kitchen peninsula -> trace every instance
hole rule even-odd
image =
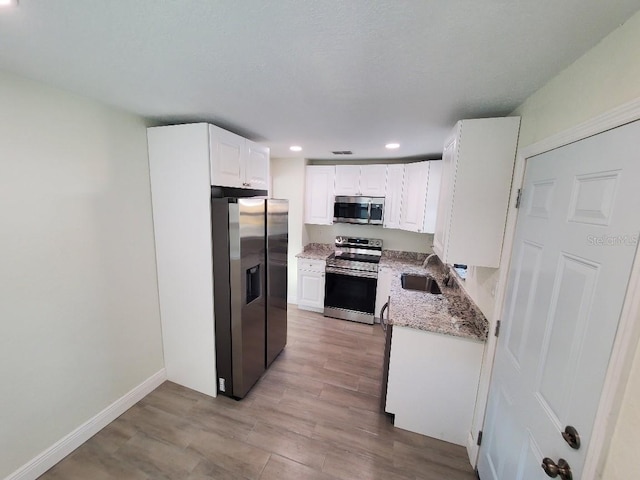
[[[470,433],[484,347],[488,331],[488,322],[463,289],[455,283],[462,280],[456,279],[453,286],[446,286],[444,281],[445,273],[443,265],[438,261],[432,261],[425,270],[423,264],[426,254],[383,250],[378,283],[378,303],[385,304],[388,298],[388,312],[384,316],[391,328],[391,341],[387,397],[384,410],[395,415],[394,426],[460,445],[466,445]],[[403,289],[401,279],[403,273],[433,276],[443,293],[437,294]],[[310,244],[297,256],[299,265],[309,262],[322,262],[331,251],[331,245]]]

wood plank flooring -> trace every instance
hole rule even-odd
[[[341,479],[460,480],[475,479],[464,448],[394,428],[388,416],[378,411],[384,341],[380,326],[371,326],[331,319],[290,306],[288,346],[246,398],[239,402],[225,397],[211,398],[167,381],[41,477],[45,480],[182,479],[194,480],[215,479],[297,479]]]

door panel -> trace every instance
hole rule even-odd
[[[636,193],[640,178],[640,156],[636,138],[640,138],[640,122],[635,122],[528,159],[524,178],[522,207],[518,217],[504,309],[504,334],[498,340],[484,432],[486,440],[481,447],[478,468],[482,480],[539,479],[548,478],[540,466],[543,457],[568,460],[575,479],[580,479],[587,450],[634,258],[640,229],[640,196]],[[582,448],[573,451],[560,435],[568,424],[574,426],[582,438]],[[513,402],[506,406],[504,398]]]
[[[560,429],[562,425],[559,418],[566,418],[568,412],[571,386],[579,367],[578,363],[582,355],[582,339],[589,316],[590,306],[593,301],[593,293],[599,266],[565,254],[560,257],[557,279],[554,289],[545,339],[541,351],[539,370],[540,376],[536,393],[556,427]]]
[[[516,368],[520,368],[521,363],[532,314],[533,304],[531,300],[535,295],[535,289],[537,284],[541,260],[542,246],[531,242],[523,242],[517,268],[518,276],[515,280],[514,289],[514,298],[510,308],[510,316],[514,315],[514,309],[516,305],[525,305],[523,321],[509,324],[505,334],[507,338],[506,342],[508,351],[511,355]]]

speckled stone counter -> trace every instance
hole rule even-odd
[[[310,243],[304,247],[304,251],[296,255],[297,259],[298,258],[313,260],[326,260],[327,257],[333,253],[335,249],[334,245],[330,244]]]
[[[390,270],[391,274],[390,303],[389,312],[391,324],[482,341],[487,339],[488,322],[460,286],[446,287],[443,280],[444,276],[443,266],[436,257],[430,260],[427,270],[421,266],[427,254],[384,250],[379,268]],[[419,291],[404,290],[401,285],[401,273],[428,274],[435,278],[442,291],[441,296]],[[328,244],[311,243],[305,246],[304,251],[295,256],[299,259],[324,260],[334,252],[334,245]]]
[[[424,330],[437,333],[461,337],[481,341],[486,341],[489,326],[486,319],[460,286],[446,287],[444,283],[444,268],[437,258],[432,258],[427,269],[421,267],[426,255],[401,252],[388,252],[384,251],[380,267],[391,271],[391,278],[389,316],[391,324]],[[428,274],[435,278],[442,291],[441,296],[419,291],[406,290],[401,287],[401,273],[410,273],[422,275]]]

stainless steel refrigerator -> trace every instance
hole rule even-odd
[[[258,198],[212,198],[212,228],[214,303],[218,393],[236,398],[243,398],[285,346],[287,333],[287,264],[288,242],[288,201]]]

